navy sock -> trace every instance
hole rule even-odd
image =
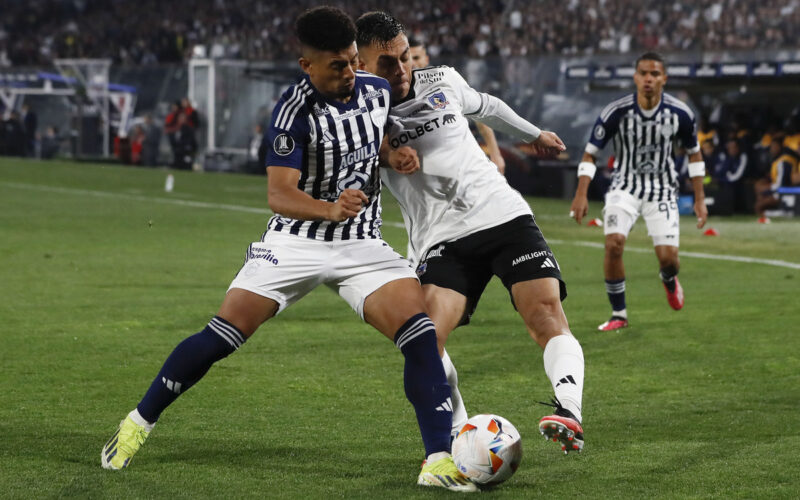
[[[669,291],[670,293],[674,293],[675,289],[675,276],[678,274],[678,270],[673,266],[668,266],[660,269],[660,277],[662,281]]]
[[[241,346],[246,340],[243,334],[235,327],[223,319],[215,316],[202,331],[185,339],[174,349],[137,407],[141,416],[151,423],[155,423],[163,411],[181,394],[190,388],[205,375],[213,364],[229,355]]]
[[[395,342],[405,357],[404,384],[406,395],[414,407],[416,414],[427,456],[433,453],[444,451],[450,452],[450,434],[452,423],[451,389],[447,381],[443,365],[438,353],[435,328],[427,314],[419,313],[408,320],[396,333]]]
[[[615,280],[605,280],[605,284],[609,300],[612,307],[612,311],[622,311],[626,309],[625,294],[625,278]]]

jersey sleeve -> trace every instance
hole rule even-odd
[[[302,113],[303,104],[298,108],[282,98],[274,108],[269,128],[264,136],[267,145],[266,166],[283,166],[301,170],[304,168],[303,161],[305,150],[309,141],[310,130],[306,113]]]
[[[686,149],[688,154],[694,154],[700,152],[700,146],[697,139],[697,125],[694,113],[690,112],[682,112],[678,114],[679,122],[677,137]]]
[[[446,78],[448,83],[451,87],[458,98],[462,105],[462,113],[467,116],[478,112],[485,104],[481,93],[472,88],[455,69],[448,67],[446,71]]]
[[[462,104],[462,114],[474,120],[480,121],[492,129],[518,138],[530,143],[538,138],[541,133],[540,129],[523,118],[501,100],[488,94],[477,91],[470,86],[456,70],[448,68],[448,81]]]
[[[618,132],[619,118],[620,113],[612,108],[613,103],[604,109],[598,117],[592,129],[590,137],[585,149],[585,152],[593,156],[597,156],[601,150],[605,147],[609,140]]]

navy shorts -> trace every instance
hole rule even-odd
[[[417,274],[422,285],[430,284],[455,291],[467,297],[467,308],[460,324],[467,324],[477,305],[481,295],[493,275],[497,275],[510,293],[512,285],[518,282],[541,278],[551,277],[559,280],[560,300],[564,300],[567,296],[566,285],[562,279],[558,263],[531,215],[524,215],[502,224],[467,236],[460,239],[435,245],[429,249],[417,267]]]

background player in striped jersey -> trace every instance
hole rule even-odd
[[[265,322],[322,283],[337,291],[363,319],[395,343],[405,357],[404,384],[407,397],[414,407],[425,447],[427,463],[417,478],[419,484],[461,491],[476,491],[476,486],[460,474],[450,456],[450,432],[452,424],[451,393],[438,352],[434,325],[426,313],[422,289],[410,264],[381,239],[379,153],[390,104],[390,90],[386,80],[357,71],[358,56],[354,23],[342,10],[321,6],[299,15],[295,28],[302,47],[301,68],[307,74],[284,94],[274,109],[268,139],[272,147],[267,157],[269,205],[275,214],[261,240],[249,246],[246,260],[229,289],[216,317],[199,333],[184,340],[172,352],[140,403],[122,422],[101,453],[103,468],[123,469],[143,443],[165,408],[202,378],[214,363],[234,352]],[[388,162],[396,166],[418,167],[415,154],[407,149],[390,153]]]
[[[677,277],[679,269],[679,216],[677,206],[678,175],[672,155],[673,141],[679,139],[689,155],[689,174],[694,192],[694,206],[698,229],[704,226],[708,215],[703,188],[705,167],[697,139],[697,127],[694,113],[686,104],[662,90],[667,78],[666,66],[661,55],[647,52],[636,60],[634,78],[636,92],[610,103],[601,113],[595,124],[578,170],[579,179],[570,214],[579,224],[588,212],[587,190],[596,170],[596,156],[613,138],[615,156],[611,187],[605,197],[604,217],[605,247],[604,269],[606,288],[612,308],[611,318],[597,328],[604,331],[628,327],[625,297],[625,277],[623,254],[626,238],[638,217],[643,216],[653,242],[669,304],[676,311],[684,306],[684,294]]]
[[[543,417],[538,425],[544,435],[559,442],[565,452],[583,449],[581,418],[584,362],[581,346],[571,333],[561,303],[567,294],[558,263],[534,220],[530,205],[514,190],[480,148],[470,130],[467,116],[531,143],[544,154],[556,154],[565,148],[555,133],[541,130],[522,118],[498,98],[473,90],[452,67],[438,66],[412,70],[410,49],[403,25],[385,12],[370,12],[357,19],[359,53],[363,68],[387,79],[391,85],[393,104],[387,134],[392,148],[408,144],[419,152],[421,168],[413,173],[384,169],[381,177],[400,203],[412,248],[419,261],[417,272],[423,285],[427,309],[435,323],[441,353],[453,394],[454,430],[458,430],[468,416],[458,392],[456,370],[443,347],[449,335],[458,325],[467,323],[491,277],[496,274],[504,283],[532,338],[542,347],[545,371],[556,394],[554,414]]]

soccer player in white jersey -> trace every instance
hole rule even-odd
[[[359,53],[362,67],[390,81],[393,104],[387,129],[389,144],[396,149],[408,144],[419,153],[420,169],[382,170],[382,179],[399,201],[412,247],[419,260],[417,268],[429,313],[436,326],[439,347],[453,395],[454,431],[458,430],[468,416],[457,389],[457,372],[443,347],[449,335],[458,325],[468,322],[488,281],[496,274],[504,283],[532,338],[544,349],[544,368],[555,392],[554,413],[541,419],[538,427],[545,436],[558,442],[566,453],[584,448],[581,417],[584,364],[581,346],[571,333],[560,301],[567,295],[558,264],[535,222],[531,209],[521,195],[511,187],[480,148],[469,129],[467,117],[484,122],[496,130],[516,135],[549,155],[564,150],[564,145],[555,133],[540,130],[522,118],[498,98],[473,90],[453,68],[441,66],[412,70],[408,40],[401,22],[385,12],[370,12],[357,19]]]
[[[487,153],[490,159],[497,167],[501,174],[505,174],[505,161],[501,153],[493,130],[489,127],[480,122],[476,121],[474,123],[478,132],[485,142]],[[430,59],[425,46],[420,40],[410,39],[409,41],[410,53],[413,69],[422,69],[430,66]]]
[[[695,115],[686,104],[662,90],[667,80],[666,66],[661,55],[647,52],[636,60],[634,78],[636,92],[615,101],[604,108],[595,124],[578,170],[579,181],[569,214],[580,224],[588,212],[587,190],[596,170],[596,157],[609,141],[613,139],[615,156],[611,184],[605,198],[604,217],[605,249],[604,269],[606,289],[612,309],[611,318],[597,327],[602,331],[615,330],[629,326],[625,298],[625,276],[623,253],[628,234],[640,215],[644,218],[649,234],[652,239],[669,305],[676,311],[684,306],[684,293],[677,277],[679,269],[679,215],[677,206],[678,176],[672,154],[673,143],[678,138],[689,155],[688,169],[694,192],[694,206],[698,229],[704,226],[708,215],[702,182],[705,175],[705,167],[698,142]]]
[[[331,7],[318,7],[299,15],[295,27],[303,50],[299,63],[306,76],[287,90],[275,107],[267,137],[272,147],[267,157],[269,206],[275,213],[261,239],[248,247],[245,263],[233,281],[216,317],[199,333],[184,340],[172,352],[138,406],[122,421],[119,428],[103,448],[100,461],[105,469],[124,469],[147,437],[164,409],[203,377],[212,364],[239,349],[258,327],[322,283],[337,291],[362,318],[395,343],[405,357],[404,384],[406,395],[415,410],[428,461],[418,476],[418,484],[460,491],[477,491],[476,485],[460,474],[450,455],[450,433],[452,424],[451,393],[437,348],[435,326],[425,312],[423,293],[412,266],[381,239],[379,153],[390,104],[390,88],[385,80],[357,70],[358,57],[354,22],[342,11]],[[389,164],[414,167],[416,157],[407,150],[388,153]]]

